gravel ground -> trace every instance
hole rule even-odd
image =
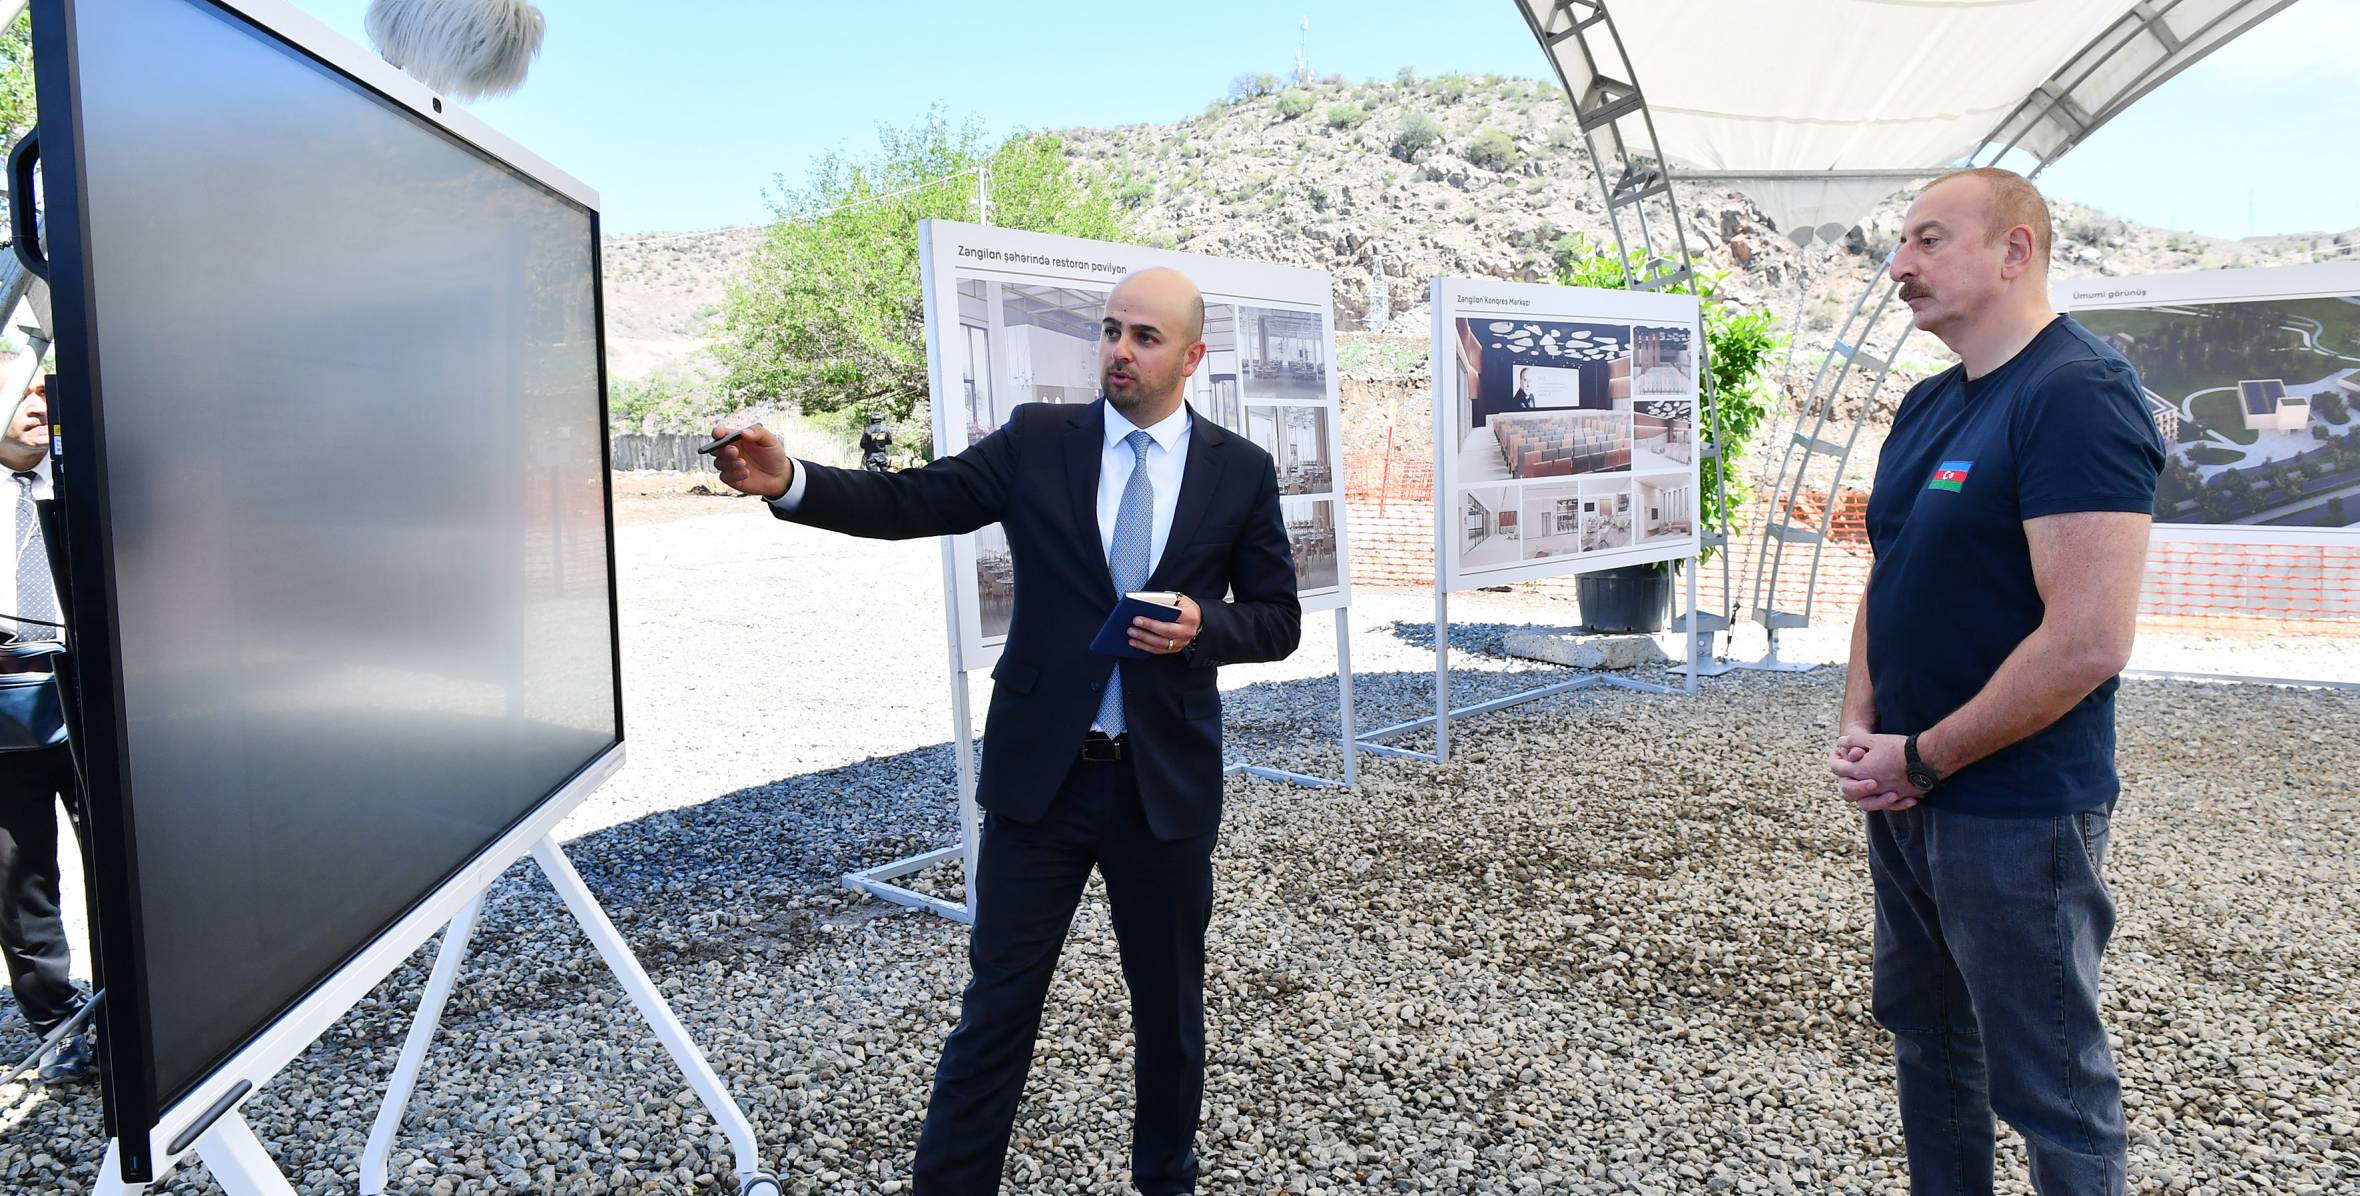
[[[1838,673],[1715,678],[1693,699],[1590,689],[1461,723],[1450,767],[1366,757],[1356,793],[1233,778],[1218,865],[1204,1153],[1207,1193],[1899,1192],[1903,1184],[1884,1036],[1866,1015],[1869,899],[1858,826],[1819,772],[1841,678]],[[798,1193],[901,1192],[931,1070],[965,973],[961,927],[848,894],[838,875],[946,841],[952,832],[938,551],[931,543],[862,544],[777,523],[742,502],[640,496],[625,503],[619,535],[631,765],[567,823],[568,850],[752,1118],[768,1164]],[[2109,962],[2107,1000],[2129,1093],[2135,1192],[2281,1194],[2360,1189],[2360,914],[2354,907],[2360,693],[2133,680],[2122,695],[2123,802],[2108,870],[2124,915]],[[728,1147],[529,864],[496,887],[393,1160],[396,1190],[419,1193],[727,1191]],[[1125,1192],[1130,1066],[1125,1003],[1104,903],[1093,885],[1054,988],[1012,1155],[1009,1191],[1056,1196]],[[421,952],[244,1109],[302,1193],[345,1192],[432,952]],[[1232,756],[1323,775],[1338,773],[1331,622],[1320,618],[1294,661],[1225,672]],[[95,1091],[0,1087],[0,1190],[83,1192],[103,1151]],[[1364,727],[1430,711],[1431,597],[1362,593],[1352,613],[1356,694]],[[1519,595],[1454,596],[1454,698],[1464,704],[1564,675],[1496,654],[1506,629],[1569,622],[1568,607]],[[2360,675],[2347,639],[2311,648],[2309,667]],[[217,1192],[200,1166],[171,1178],[164,1192]],[[30,1039],[18,1022],[0,1028],[0,1054],[21,1055]],[[2003,1191],[2027,1192],[2011,1137]],[[955,869],[925,883],[956,893]]]

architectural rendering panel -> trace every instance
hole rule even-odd
[[[1696,548],[1697,304],[1692,297],[1445,279],[1433,286],[1438,545],[1442,585],[1454,589],[1692,556]]]
[[[2132,362],[2167,450],[2155,511],[2157,537],[2264,543],[2313,543],[2360,540],[2360,262],[2068,282],[2057,285],[2058,306]]]

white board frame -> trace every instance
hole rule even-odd
[[[1247,762],[1229,761],[1223,771],[1315,787],[1350,787],[1357,783],[1356,731],[1349,643],[1350,572],[1332,278],[1320,271],[943,220],[925,220],[918,226],[936,455],[950,456],[969,447],[961,366],[966,352],[957,285],[962,276],[989,282],[1107,289],[1128,272],[1156,265],[1177,269],[1197,284],[1208,305],[1250,306],[1319,315],[1325,375],[1322,399],[1246,396],[1241,369],[1237,427],[1221,426],[1242,437],[1247,406],[1319,407],[1326,411],[1330,491],[1301,497],[1330,502],[1335,541],[1336,585],[1299,594],[1305,617],[1332,611],[1336,641],[1342,778],[1328,778]],[[948,675],[958,798],[958,841],[844,876],[847,888],[971,925],[981,815],[975,801],[977,766],[971,674],[996,665],[1005,639],[983,633],[974,535],[942,537]],[[955,902],[900,883],[916,873],[956,859],[970,882],[965,898]]]
[[[2133,276],[2065,279],[2052,283],[2052,300],[2059,311],[2068,313],[2278,300],[2360,297],[2360,262],[2329,262],[2300,265]],[[2153,525],[2150,539],[2161,542],[2190,542],[2311,547],[2360,544],[2360,521],[2343,528],[2277,526],[2253,524],[2194,524],[2158,522]],[[2360,370],[2360,347],[2354,348],[2352,368]],[[2360,400],[2355,400],[2353,410],[2360,414]]]
[[[120,1141],[110,1140],[95,1187],[98,1196],[137,1196],[194,1157],[201,1158],[229,1196],[279,1196],[293,1191],[237,1107],[281,1072],[440,930],[444,940],[363,1158],[361,1184],[364,1193],[384,1192],[386,1146],[399,1124],[476,918],[490,888],[513,863],[533,858],[681,1068],[703,1104],[730,1141],[742,1196],[778,1196],[778,1180],[761,1170],[753,1127],[560,849],[555,827],[623,766],[626,748],[619,743],[597,757],[540,807],[483,851],[183,1098],[164,1109],[148,1139],[155,1172],[148,1182],[125,1179]]]
[[[292,1192],[282,1172],[242,1117],[237,1107],[292,1063],[426,941],[465,911],[479,908],[486,890],[516,861],[535,857],[672,1054],[732,1144],[741,1193],[777,1192],[777,1181],[760,1170],[752,1127],[565,858],[554,837],[557,825],[622,767],[626,748],[619,741],[590,760],[552,794],[302,997],[176,1101],[162,1107],[145,1136],[143,1155],[153,1161],[151,1180],[127,1179],[122,1140],[110,1138],[96,1191],[136,1195],[192,1157],[202,1157],[218,1181],[235,1196]],[[286,0],[197,0],[238,16],[458,140],[588,208],[593,215],[593,263],[600,198],[594,189],[518,144]],[[51,137],[79,136],[60,113],[49,123]],[[431,1028],[431,1014],[422,1006],[420,1022]],[[407,1098],[407,1085],[396,1085],[392,1094]]]
[[[1687,609],[1694,613],[1701,534],[1701,473],[1703,422],[1701,305],[1694,296],[1441,277],[1431,283],[1430,373],[1433,391],[1436,576],[1434,630],[1434,714],[1365,732],[1357,748],[1374,754],[1446,763],[1452,721],[1580,689],[1605,686],[1651,693],[1670,693],[1670,687],[1608,673],[1592,673],[1464,707],[1451,707],[1449,692],[1449,595],[1454,591],[1661,561],[1686,561]],[[1692,362],[1686,401],[1691,404],[1691,436],[1697,439],[1684,474],[1662,470],[1655,476],[1684,476],[1690,503],[1688,535],[1616,549],[1575,553],[1472,571],[1462,569],[1459,554],[1460,495],[1471,486],[1463,479],[1457,410],[1464,377],[1458,351],[1457,323],[1461,318],[1687,328]],[[1684,619],[1685,659],[1682,692],[1696,691],[1704,635],[1701,619]],[[1628,468],[1566,477],[1567,484],[1589,476],[1624,479],[1635,523],[1639,519],[1635,473]],[[1382,741],[1427,728],[1435,734],[1432,752],[1399,747]],[[1560,484],[1513,478],[1482,483],[1519,494],[1519,539],[1524,533],[1521,496],[1529,487]],[[1632,401],[1638,402],[1634,366]]]
[[[1349,555],[1342,481],[1342,447],[1331,277],[1321,271],[941,220],[927,220],[920,224],[920,258],[926,315],[936,455],[949,457],[969,447],[960,367],[965,349],[944,333],[961,327],[955,281],[973,279],[1044,286],[1110,288],[1125,273],[1157,265],[1179,270],[1199,286],[1207,304],[1274,308],[1320,316],[1327,374],[1321,399],[1257,399],[1240,391],[1239,408],[1276,405],[1321,407],[1328,410],[1327,449],[1332,469],[1331,489],[1324,497],[1333,503],[1338,546],[1336,586],[1299,594],[1306,616],[1350,605]],[[959,653],[967,669],[987,669],[996,663],[1005,637],[985,633],[975,578],[976,542],[972,534],[945,538],[958,566],[948,580],[957,587]],[[1197,375],[1209,384],[1210,354]],[[1227,430],[1245,436],[1242,425]]]
[[[1691,452],[1684,477],[1689,495],[1689,533],[1685,536],[1601,551],[1558,556],[1472,571],[1461,564],[1454,528],[1461,491],[1491,485],[1520,494],[1533,487],[1575,483],[1590,478],[1636,482],[1631,468],[1542,480],[1520,479],[1471,482],[1463,476],[1455,404],[1463,373],[1456,349],[1456,322],[1465,319],[1682,327],[1689,332],[1692,360],[1701,360],[1701,308],[1694,296],[1439,277],[1432,284],[1433,330],[1430,365],[1434,389],[1437,587],[1447,592],[1587,572],[1618,566],[1693,558],[1700,545],[1703,394],[1693,366],[1688,392],[1659,397],[1689,402],[1696,414],[1690,423],[1699,448]],[[1651,476],[1682,476],[1673,471],[1659,471]]]

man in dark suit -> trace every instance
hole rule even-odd
[[[769,499],[778,517],[848,534],[895,539],[971,532],[996,522],[1004,526],[1017,571],[1013,621],[995,677],[976,799],[985,815],[970,896],[976,914],[961,1021],[944,1048],[914,1166],[914,1196],[973,1196],[996,1192],[1053,968],[1093,866],[1103,875],[1131,1003],[1136,1055],[1133,1179],[1143,1196],[1193,1192],[1204,1067],[1203,979],[1223,772],[1217,666],[1285,658],[1300,641],[1300,611],[1273,463],[1262,449],[1195,415],[1182,401],[1183,384],[1203,358],[1204,303],[1192,282],[1169,269],[1127,275],[1110,294],[1100,332],[1102,398],[1082,408],[1029,403],[967,451],[914,470],[879,475],[793,462],[759,426],[715,456],[723,482]],[[1128,638],[1148,659],[1118,661],[1088,648],[1122,592],[1179,591],[1177,622],[1136,619]]]
[[[0,952],[17,1005],[34,1031],[45,1039],[79,1011],[83,998],[69,976],[70,950],[63,919],[57,814],[60,798],[73,802],[74,780],[67,746],[0,752]],[[50,496],[48,453],[50,429],[43,384],[37,381],[0,427],[0,463],[13,516],[14,538],[0,567],[0,641],[14,650],[0,650],[0,671],[49,672],[53,658],[27,649],[46,648],[63,639],[59,606],[35,503]],[[61,1037],[42,1057],[38,1073],[46,1082],[84,1082],[94,1073],[88,1030],[79,1028]]]

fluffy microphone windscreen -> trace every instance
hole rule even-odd
[[[462,100],[505,94],[521,85],[540,46],[545,23],[541,11],[523,0],[372,0],[365,19],[365,29],[382,57],[440,93]]]

